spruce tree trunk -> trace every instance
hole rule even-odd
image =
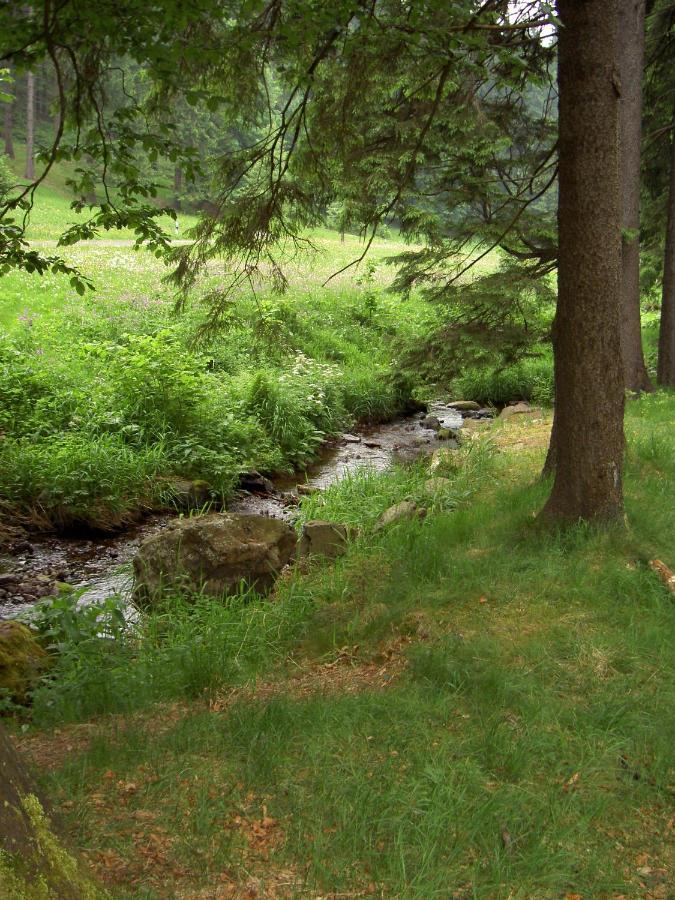
[[[619,43],[620,105],[620,185],[622,205],[622,278],[621,301],[621,338],[625,388],[635,392],[648,391],[653,389],[645,366],[641,335],[639,270],[640,260],[639,228],[640,224],[640,165],[642,98],[642,81],[644,65],[645,25],[645,0],[619,0]]]
[[[182,184],[183,180],[182,175],[182,170],[179,165],[174,167],[174,204],[177,210],[181,210],[181,200]]]
[[[10,158],[14,159],[15,155],[13,141],[13,102],[9,102],[5,104],[4,112],[3,133],[4,153]]]
[[[34,135],[35,113],[35,75],[31,72],[27,72],[26,120],[26,154],[25,177],[31,181],[35,178],[34,155]]]
[[[657,381],[659,385],[675,388],[675,137],[671,137],[671,158],[670,181],[667,216],[660,327],[657,372]]]
[[[10,102],[4,103],[3,118],[3,137],[4,153],[10,158],[14,159],[13,130],[13,112],[14,100]]]
[[[561,24],[559,39],[559,244],[558,301],[554,334],[555,390],[555,481],[542,516],[554,522],[621,519],[623,512],[622,486],[624,385],[621,358],[619,305],[620,299],[621,245],[619,181],[619,95],[616,69],[618,10],[615,0],[557,0]]]
[[[32,778],[21,761],[4,728],[0,723],[0,852],[0,896],[9,900],[24,900],[35,897],[57,897],[63,900],[95,900],[108,896],[94,884],[86,870],[64,845],[56,833]]]

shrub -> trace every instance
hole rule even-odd
[[[148,505],[157,493],[154,477],[166,464],[162,445],[139,449],[130,448],[116,435],[102,435],[95,437],[77,433],[66,434],[41,440],[8,438],[0,442],[0,496],[4,505],[25,520],[43,526],[67,527],[80,524],[108,530],[134,520],[139,510]]]

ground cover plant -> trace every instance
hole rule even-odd
[[[540,530],[533,517],[547,486],[538,480],[550,426],[549,416],[496,426],[466,441],[442,491],[426,498],[428,517],[377,533],[372,523],[393,498],[423,499],[428,472],[422,464],[377,475],[365,473],[304,501],[303,515],[358,522],[362,529],[345,559],[281,581],[272,601],[241,596],[224,605],[202,599],[192,606],[177,598],[151,617],[129,642],[102,641],[83,628],[35,698],[33,723],[18,744],[46,769],[43,779],[94,869],[118,897],[211,896],[319,896],[329,891],[377,896],[446,897],[668,896],[668,873],[672,860],[672,653],[672,596],[648,563],[657,556],[672,564],[673,398],[661,393],[628,406],[627,500],[629,528],[606,532],[584,524],[557,534]]]
[[[384,240],[375,249],[366,280],[354,288],[345,276],[324,288],[323,281],[359,251],[358,239],[326,231],[315,234],[316,254],[288,265],[291,286],[286,296],[274,297],[264,287],[258,296],[244,295],[232,304],[225,330],[194,345],[202,315],[198,302],[177,318],[172,291],[161,282],[167,268],[147,251],[95,242],[70,249],[69,259],[96,282],[97,291],[79,296],[66,276],[48,275],[38,279],[17,271],[2,278],[0,314],[1,466],[0,505],[3,515],[42,528],[82,524],[105,528],[117,527],[167,499],[166,477],[173,475],[207,480],[215,500],[229,496],[241,472],[254,468],[272,472],[304,467],[325,439],[356,422],[388,419],[406,406],[420,380],[400,372],[393,357],[393,341],[413,341],[438,314],[415,299],[402,306],[383,290],[391,277],[384,260],[398,245]],[[203,294],[219,284],[220,276],[215,264],[202,284]]]

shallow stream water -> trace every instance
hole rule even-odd
[[[20,544],[11,555],[0,556],[0,619],[14,616],[32,605],[42,596],[53,595],[57,581],[83,591],[79,603],[95,603],[113,595],[129,596],[132,588],[131,563],[143,539],[167,526],[176,514],[151,515],[137,526],[111,536],[33,536]],[[446,404],[431,403],[428,411],[381,425],[359,429],[326,444],[316,462],[305,472],[275,480],[273,494],[238,492],[226,508],[233,512],[273,516],[290,521],[295,517],[299,493],[316,489],[321,490],[362,467],[383,471],[395,460],[408,461],[420,454],[448,444],[438,439],[436,430],[427,424],[428,417],[435,417],[443,428],[460,428],[463,420],[460,413]]]

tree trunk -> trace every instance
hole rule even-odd
[[[639,269],[640,263],[639,229],[640,225],[640,160],[642,104],[642,82],[644,63],[645,29],[645,0],[622,0],[619,4],[619,29],[620,121],[620,169],[622,244],[621,321],[621,339],[625,389],[636,392],[653,390],[645,365],[641,334]]]
[[[3,118],[3,135],[4,153],[10,158],[14,159],[15,155],[13,141],[13,112],[14,100],[10,102],[4,103]]]
[[[558,301],[554,334],[555,391],[555,481],[542,516],[554,522],[620,519],[623,513],[622,485],[624,393],[619,319],[621,252],[618,133],[619,125],[618,83],[616,74],[618,10],[614,0],[557,0],[561,26],[559,37],[559,195],[558,218],[559,242]]]
[[[180,197],[182,190],[182,170],[179,165],[174,167],[174,204],[177,210],[181,210],[181,197]]]
[[[659,385],[675,388],[675,137],[671,137],[671,158],[670,181],[667,215],[662,295],[657,371],[657,381]]]
[[[92,900],[106,896],[90,879],[89,875],[56,835],[52,824],[46,814],[44,803],[31,777],[22,763],[5,729],[0,724],[0,851],[0,895],[15,900],[32,897],[58,897],[67,900]]]
[[[4,111],[3,131],[4,153],[10,158],[14,159],[15,155],[13,141],[13,102],[9,102],[5,104]]]
[[[35,75],[31,72],[27,72],[27,79],[26,120],[26,156],[25,177],[31,181],[35,179],[34,154],[35,95]]]

